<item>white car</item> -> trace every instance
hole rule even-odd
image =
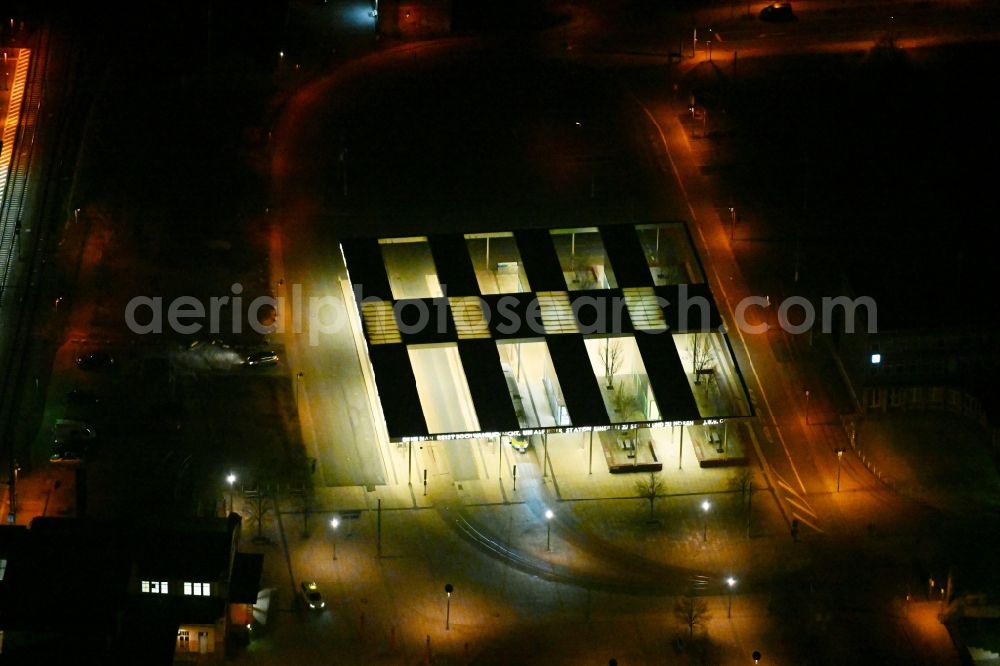
[[[303,581],[301,584],[301,592],[303,599],[310,609],[319,610],[325,608],[325,602],[321,593],[315,581]]]
[[[517,434],[519,435],[507,436],[503,436],[504,443],[508,445],[516,451],[520,453],[525,453],[530,445],[529,437],[526,435]]]

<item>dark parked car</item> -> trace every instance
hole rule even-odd
[[[277,364],[279,360],[278,354],[272,350],[260,351],[250,353],[247,357],[245,362],[247,366],[255,367],[272,366]]]
[[[64,444],[82,441],[90,441],[96,438],[96,432],[86,423],[78,420],[70,419],[56,419],[53,429],[53,437],[54,445],[58,446]]]
[[[76,361],[76,365],[83,370],[100,370],[109,368],[114,365],[114,359],[108,352],[102,351],[94,351],[77,357]]]
[[[57,419],[53,427],[53,436],[52,453],[49,461],[58,463],[77,462],[83,460],[86,456],[92,443],[96,437],[95,431],[87,424],[81,421],[69,419]]]
[[[81,462],[85,459],[86,453],[85,448],[73,447],[65,447],[61,448],[54,448],[49,460],[52,463],[76,463]]]
[[[761,20],[778,22],[795,20],[795,16],[790,2],[775,2],[762,9],[759,16]]]

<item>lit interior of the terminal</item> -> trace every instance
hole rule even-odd
[[[746,387],[685,225],[664,223],[393,238],[350,239],[341,245],[349,275],[361,302],[355,303],[390,440],[397,442],[485,437],[521,433],[556,433],[636,429],[722,422],[752,414]]]

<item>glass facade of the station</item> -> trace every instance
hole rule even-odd
[[[609,289],[617,287],[614,273],[607,258],[597,227],[570,229],[555,229],[550,231],[566,284],[566,288],[572,291],[581,290]]]
[[[342,246],[356,293],[364,293],[367,300],[356,305],[379,395],[392,396],[381,401],[388,432],[392,440],[474,437],[498,432],[633,429],[748,416],[752,411],[748,393],[686,227],[667,223],[496,232],[349,241]],[[688,288],[701,302],[694,313],[677,311]]]
[[[466,245],[473,265],[481,294],[527,293],[531,290],[521,257],[513,233],[508,232],[465,234]]]

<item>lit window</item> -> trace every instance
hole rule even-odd
[[[876,353],[871,354],[871,363],[875,365],[876,365],[880,364],[882,359],[881,354],[876,352]]]
[[[210,583],[184,582],[184,595],[191,596],[210,596]]]
[[[164,581],[149,581],[143,580],[141,583],[141,593],[164,594],[168,594],[168,582]]]
[[[0,559],[0,581],[4,580],[6,567],[7,565],[7,559]]]

